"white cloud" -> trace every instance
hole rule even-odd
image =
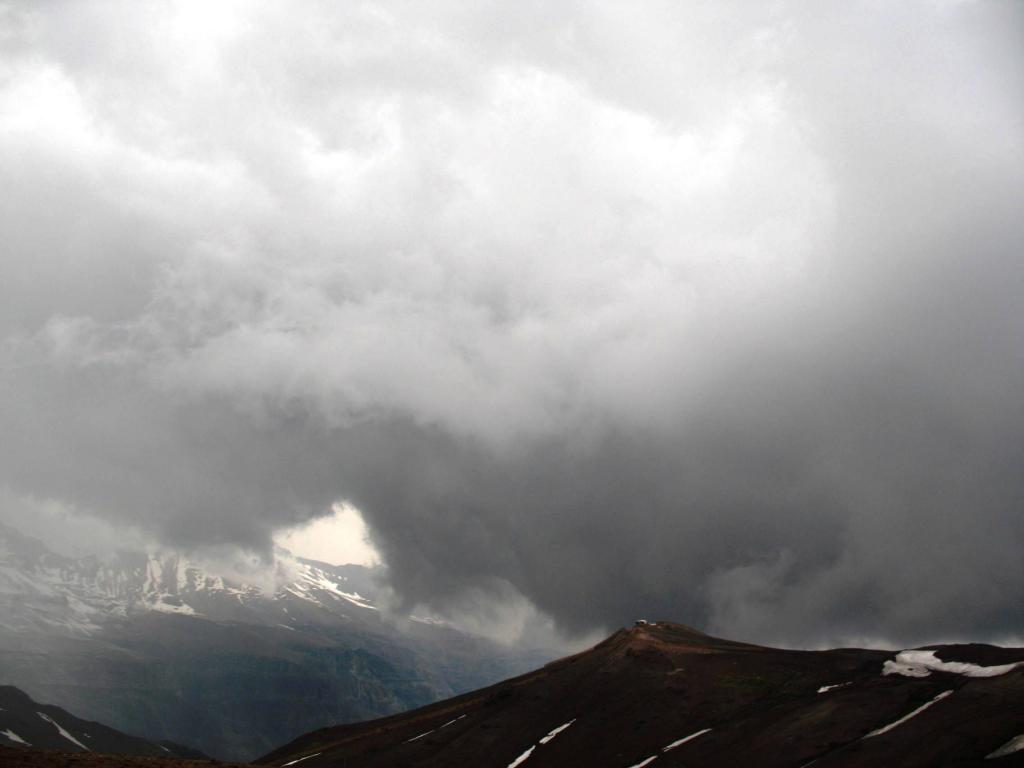
[[[352,498],[410,603],[510,585],[575,626],[668,605],[687,615],[765,629],[781,604],[796,627],[807,599],[870,592],[863,582],[899,555],[879,530],[891,516],[909,531],[925,515],[970,505],[990,532],[948,540],[941,526],[925,527],[932,545],[997,566],[1020,535],[1005,510],[1016,482],[1003,473],[1017,419],[1017,290],[1022,140],[1021,71],[1013,8],[922,1],[890,10],[875,5],[623,4],[308,4],[84,3],[6,4],[0,54],[0,180],[19,192],[0,203],[5,242],[0,289],[1,484],[175,540],[267,548],[276,530],[293,530]],[[953,588],[904,612],[907,627],[932,617]],[[923,557],[902,564],[913,583],[929,583],[936,565]],[[921,478],[952,478],[968,463],[976,474],[941,494]],[[787,568],[769,568],[771,594],[748,586],[785,548]],[[858,617],[904,604],[891,594],[859,603]],[[977,607],[979,627],[999,613],[995,604]],[[979,502],[978,487],[1002,489]]]
[[[315,520],[301,526],[279,532],[275,537],[275,543],[298,556],[335,564],[351,563],[365,565],[375,565],[379,563],[379,554],[373,549],[364,520],[356,508],[346,504],[337,504],[332,507],[332,514]]]

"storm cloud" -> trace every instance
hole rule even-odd
[[[676,3],[216,3],[0,3],[0,336],[0,479],[5,499],[46,499],[183,547],[236,545],[268,553],[273,532],[328,513],[342,499],[361,509],[400,600],[447,610],[520,595],[572,633],[644,616],[671,618],[746,639],[807,645],[865,639],[1000,638],[1024,633],[1024,122],[1024,10],[1015,3],[923,1],[910,3],[718,4],[688,9]]]

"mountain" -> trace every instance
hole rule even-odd
[[[1024,766],[1024,650],[981,645],[944,645],[904,652],[850,649],[797,651],[761,647],[714,638],[678,624],[658,623],[620,631],[592,649],[487,688],[397,716],[314,731],[261,758],[258,763],[275,766],[374,768],[409,766],[468,766],[628,768],[681,766],[783,768],[839,768],[891,766]]]
[[[375,570],[357,566],[334,566],[278,553],[275,585],[260,587],[213,573],[173,552],[126,552],[110,558],[66,558],[8,527],[0,527],[0,682],[18,686],[37,699],[51,701],[87,717],[154,741],[168,740],[192,745],[220,759],[248,760],[305,731],[335,723],[363,720],[414,708],[522,672],[551,657],[543,652],[512,650],[422,616],[398,626],[377,610]]]
[[[91,634],[103,629],[110,619],[153,612],[206,618],[212,620],[270,624],[286,627],[298,621],[330,622],[333,617],[361,625],[378,608],[357,590],[370,594],[376,591],[373,570],[357,565],[336,566],[291,556],[282,550],[276,562],[277,590],[269,592],[259,586],[231,581],[220,575],[206,573],[203,567],[174,552],[152,553],[124,552],[105,560],[94,557],[72,559],[50,552],[43,543],[0,524],[0,604],[6,609],[0,620],[0,628],[8,632],[59,631],[74,635]]]
[[[203,756],[194,750],[170,742],[158,743],[126,734],[99,723],[83,720],[56,706],[39,704],[22,691],[12,686],[0,686],[0,745],[15,749],[40,749],[68,751],[194,758]]]

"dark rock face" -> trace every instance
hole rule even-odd
[[[363,768],[472,765],[534,768],[576,766],[627,768],[635,766],[740,766],[836,768],[858,766],[1024,766],[1024,749],[995,756],[1024,731],[1024,664],[998,672],[976,668],[1024,662],[1024,649],[1000,649],[989,646],[936,646],[932,668],[915,662],[883,675],[884,662],[895,660],[894,652],[850,649],[814,652],[765,648],[716,639],[679,625],[661,623],[622,630],[589,651],[554,662],[534,672],[482,690],[398,716],[309,733],[258,761],[275,767],[291,763],[307,768],[341,765]],[[938,667],[951,660],[977,665],[954,673]]]

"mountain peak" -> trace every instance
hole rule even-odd
[[[936,765],[955,758],[968,766],[995,752],[1020,733],[1017,715],[1024,706],[1024,649],[986,650],[987,656],[1002,662],[998,668],[980,666],[975,660],[949,661],[950,657],[976,654],[961,647],[900,652],[873,650],[791,651],[720,639],[683,624],[658,621],[621,629],[593,647],[497,685],[397,716],[310,733],[260,760],[277,767],[301,760],[304,768],[344,764],[372,768],[389,766],[512,765],[536,768],[576,765],[624,768],[650,764],[724,766],[749,765],[792,768],[814,761],[819,766]]]

